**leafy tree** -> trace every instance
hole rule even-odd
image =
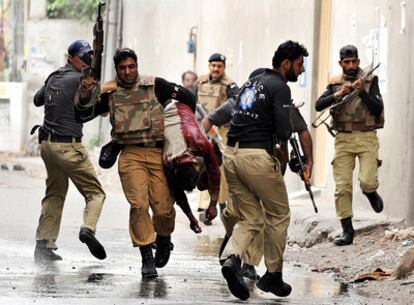
[[[95,16],[99,0],[47,0],[46,10],[48,18],[78,19],[84,21],[93,20]]]

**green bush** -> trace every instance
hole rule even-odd
[[[47,0],[46,13],[48,18],[57,19],[59,18],[64,19],[77,19],[83,21],[89,21],[94,20],[95,16],[96,16],[98,4],[101,0]]]

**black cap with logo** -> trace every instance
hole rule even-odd
[[[209,57],[208,62],[221,61],[221,62],[226,63],[226,57],[223,55],[219,53],[215,53],[213,54]]]

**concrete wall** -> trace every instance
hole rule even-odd
[[[25,83],[9,82],[0,82],[0,151],[19,152],[21,151],[25,137],[24,133],[26,125],[25,123],[26,119],[25,104],[25,89],[26,85]]]
[[[123,39],[124,45],[135,49],[138,54],[140,72],[164,77],[172,81],[179,82],[181,73],[193,67],[193,56],[186,52],[186,44],[191,26],[197,26],[198,48],[196,71],[200,74],[207,73],[207,59],[212,52],[222,52],[228,56],[227,73],[241,86],[248,75],[256,67],[270,66],[274,50],[281,41],[288,39],[297,40],[305,44],[309,51],[314,50],[314,10],[316,1],[242,0],[237,1],[207,0],[124,0]],[[329,54],[329,75],[341,72],[338,63],[338,51],[343,45],[353,43],[359,48],[362,66],[368,65],[373,60],[381,62],[381,68],[378,72],[385,105],[386,127],[378,132],[381,143],[380,158],[384,161],[379,173],[381,184],[379,191],[385,199],[385,212],[390,215],[406,218],[410,224],[414,223],[414,207],[411,203],[414,193],[413,183],[412,156],[414,121],[412,103],[414,96],[411,73],[414,67],[412,51],[413,41],[414,5],[411,1],[381,0],[360,1],[354,0],[344,1],[332,0],[331,40]],[[312,58],[317,55],[311,53],[307,63],[306,81],[290,84],[295,101],[306,101],[302,111],[308,123],[311,119],[311,109],[314,103],[311,99],[313,65]],[[319,201],[333,203],[334,186],[330,162],[333,157],[333,139],[327,134],[325,146],[326,151],[325,166],[326,184]],[[360,191],[356,175],[354,185],[355,205],[370,206]],[[290,192],[302,188],[297,178],[288,173],[287,182]],[[403,1],[406,9],[405,28],[401,29]]]
[[[274,52],[280,42],[289,39],[296,40],[302,43],[311,51],[313,47],[313,23],[314,5],[312,1],[301,0],[288,2],[279,0],[259,0],[254,2],[247,0],[233,1],[211,0],[162,0],[158,1],[142,0],[124,0],[123,36],[124,46],[133,48],[138,54],[139,67],[140,73],[160,76],[176,82],[180,82],[181,73],[193,67],[193,56],[186,52],[186,43],[191,27],[197,26],[197,52],[196,71],[200,74],[208,73],[208,57],[215,52],[224,53],[227,57],[227,74],[241,86],[247,78],[251,71],[259,67],[271,67],[271,60]],[[298,102],[302,101],[307,102],[302,110],[305,120],[309,121],[311,105],[310,98],[311,89],[312,53],[306,62],[307,71],[299,83],[291,84],[293,98]],[[303,187],[298,178],[288,172],[287,177],[288,184],[291,190],[297,190]]]

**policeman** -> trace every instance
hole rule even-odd
[[[279,161],[274,157],[275,137],[280,141],[285,141],[289,139],[292,129],[290,122],[291,94],[287,81],[296,82],[299,74],[304,72],[303,60],[309,54],[304,47],[296,42],[288,41],[281,44],[275,52],[272,61],[273,69],[266,69],[265,72],[248,80],[242,87],[238,96],[236,108],[228,135],[228,142],[225,150],[223,162],[231,196],[237,204],[241,219],[235,226],[232,234],[223,252],[222,258],[227,258],[222,268],[222,273],[227,282],[231,293],[240,299],[245,300],[249,298],[249,290],[241,274],[241,258],[250,244],[264,226],[264,255],[267,271],[256,284],[264,292],[271,292],[278,296],[288,296],[292,287],[282,280],[283,254],[286,245],[287,231],[290,219],[290,211],[287,193]]]
[[[99,113],[109,111],[112,128],[111,134],[113,143],[124,145],[119,158],[118,169],[124,193],[130,205],[129,230],[133,246],[139,247],[142,258],[142,267],[141,272],[143,278],[154,278],[158,276],[156,269],[164,267],[168,262],[170,255],[171,234],[175,225],[175,210],[173,206],[174,202],[169,190],[168,182],[163,169],[162,152],[164,137],[164,121],[163,108],[156,98],[154,90],[154,79],[150,77],[139,75],[137,57],[136,53],[128,48],[117,49],[114,58],[116,78],[99,86],[90,78],[83,79],[78,92],[77,109],[81,117],[88,118],[88,111],[92,111],[92,117]],[[157,245],[154,259],[152,245],[155,241]],[[151,207],[152,215],[148,212]]]
[[[207,112],[214,110],[222,104],[229,98],[238,93],[239,88],[237,86],[225,73],[226,65],[226,57],[219,53],[214,53],[209,58],[209,74],[200,76],[198,81],[194,89],[199,102]],[[224,208],[228,199],[228,190],[222,167],[221,168],[221,173],[223,178],[221,179],[220,192],[218,201],[221,211]],[[210,205],[210,199],[207,192],[201,192],[199,198],[199,211],[204,211]],[[227,126],[219,129],[220,136],[225,140],[228,129]],[[211,221],[205,221],[204,224],[211,224]]]
[[[85,199],[86,205],[84,212],[83,224],[80,230],[79,239],[88,246],[91,253],[100,260],[107,257],[104,249],[95,236],[96,226],[103,207],[105,196],[89,158],[86,150],[81,142],[83,125],[75,120],[74,101],[75,93],[79,85],[80,71],[90,65],[91,61],[92,50],[88,42],[78,39],[69,46],[67,64],[51,74],[46,80],[44,86],[35,94],[34,101],[35,106],[44,106],[44,119],[43,126],[34,126],[32,133],[39,127],[39,140],[41,144],[41,156],[47,170],[46,193],[42,201],[42,207],[36,234],[36,246],[34,254],[35,261],[39,262],[61,260],[62,258],[53,251],[57,249],[56,241],[58,237],[64,203],[68,188],[68,178],[72,181]]]
[[[379,186],[378,175],[378,167],[380,163],[378,156],[379,143],[376,130],[383,127],[384,123],[383,103],[378,84],[378,76],[371,76],[363,83],[360,78],[364,76],[364,71],[359,67],[360,61],[357,48],[352,45],[345,45],[339,52],[340,57],[339,64],[342,68],[343,74],[332,77],[325,91],[316,102],[315,107],[318,112],[333,104],[348,99],[348,101],[336,107],[331,111],[332,117],[332,129],[337,131],[335,139],[335,154],[333,162],[333,171],[336,188],[335,193],[335,200],[336,214],[342,225],[343,233],[333,241],[336,246],[349,245],[353,243],[354,233],[352,222],[353,213],[352,208],[352,178],[355,165],[355,157],[359,158],[359,178],[361,190],[368,199],[375,212],[380,213],[383,209],[383,202],[376,190]]]
[[[299,136],[299,141],[304,152],[305,162],[305,168],[309,178],[311,175],[313,164],[312,139],[306,123],[300,113],[298,108],[292,108],[290,113],[293,132],[297,132]],[[263,256],[263,229],[249,246],[242,258],[242,275],[247,278],[254,280],[258,278],[256,271],[254,266],[258,266]],[[208,132],[213,125],[220,126],[228,122],[232,119],[236,104],[235,98],[230,98],[222,105],[205,116],[202,123],[205,130]],[[229,201],[222,214],[222,218],[226,233],[220,248],[219,257],[221,256],[235,225],[240,218],[237,207],[237,203]],[[282,174],[284,174],[287,166],[288,154],[287,143],[278,143],[278,148],[276,152],[276,156],[281,163]],[[264,72],[266,68],[257,68],[249,75],[249,79]]]

